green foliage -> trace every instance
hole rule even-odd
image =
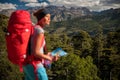
[[[5,35],[3,31],[3,28],[6,28],[8,19],[9,18],[3,15],[0,15],[0,54],[2,50],[3,52],[5,49],[6,48],[4,42],[5,44]]]
[[[120,66],[118,63],[120,62],[120,53],[119,55],[120,51],[120,45],[119,47],[120,43],[120,31],[118,30],[115,32],[110,32],[107,37],[107,47],[110,49],[109,52],[110,53],[109,58],[111,62],[112,67],[110,71],[111,75],[111,79],[116,80],[118,80],[120,73],[120,68],[119,70]]]
[[[48,51],[51,51],[58,47],[60,47],[64,49],[65,51],[69,52],[73,52],[73,45],[72,47],[71,43],[72,45],[71,40],[66,34],[58,35],[60,34],[46,34],[47,39],[46,37],[46,39]]]
[[[50,51],[57,47],[61,47],[68,52],[69,55],[65,57],[61,57],[59,61],[55,62],[52,66],[52,70],[47,72],[50,75],[55,75],[53,74],[58,75],[53,77],[52,76],[52,80],[80,80],[80,79],[83,80],[88,80],[86,79],[95,80],[99,80],[99,78],[97,76],[97,69],[95,65],[94,65],[91,57],[81,58],[79,56],[75,55],[73,51],[77,50],[79,51],[83,50],[83,51],[92,49],[91,48],[91,44],[90,42],[92,41],[90,37],[87,33],[88,32],[82,31],[77,35],[81,35],[80,36],[76,37],[75,36],[73,41],[73,39],[72,40],[65,34],[62,35],[58,34],[46,34],[47,48],[48,46],[49,51]],[[81,49],[77,48],[77,44],[84,44],[86,45],[82,45]],[[78,43],[74,46],[70,44],[76,44],[74,43],[77,41]],[[87,44],[88,42],[88,46]],[[77,40],[75,41],[74,40]]]
[[[90,56],[85,58],[81,58],[77,56],[76,55],[71,53],[72,54],[67,55],[69,56],[63,57],[58,61],[53,64],[52,72],[53,71],[58,75],[56,76],[55,76],[53,80],[74,80],[72,79],[77,80],[100,80],[97,76],[97,70],[96,66],[92,63],[92,58]]]
[[[90,52],[91,54],[92,46],[92,40],[89,34],[85,31],[81,30],[81,31],[77,33],[77,34],[72,37],[72,40],[75,51],[74,53],[80,56],[84,57],[88,55]],[[80,51],[80,52],[79,53],[79,51]]]
[[[0,80],[23,80],[23,73],[20,73],[19,71],[19,67],[15,65],[14,65],[11,63],[9,61],[6,55],[6,52],[2,52],[2,54],[0,54],[0,66],[1,64],[0,69],[0,74],[1,72],[0,76]]]
[[[107,37],[107,47],[110,48],[114,49],[114,53],[117,54],[119,54],[120,52],[120,45],[119,47],[120,43],[120,34],[119,30],[115,32],[110,32]]]
[[[120,72],[120,63],[119,65],[120,61],[120,55],[114,54],[113,53],[110,57],[111,63],[113,68],[112,68],[110,72],[111,72],[111,79],[115,80],[119,80]]]

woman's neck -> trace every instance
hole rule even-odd
[[[41,26],[43,29],[44,25],[43,24],[37,23],[37,25]]]

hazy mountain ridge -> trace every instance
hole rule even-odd
[[[62,7],[50,6],[52,7],[48,7],[46,8],[50,11],[52,20],[55,21],[62,21],[71,19],[83,16],[90,15],[91,15],[91,11],[90,13],[89,9],[81,7],[75,8],[76,7],[67,8],[63,6]]]
[[[49,13],[50,11],[51,14],[51,20],[56,22],[61,21],[63,21],[73,19],[78,17],[89,16],[101,16],[101,18],[104,18],[106,15],[108,18],[109,14],[111,16],[112,15],[116,16],[116,13],[120,13],[120,9],[119,8],[117,9],[109,9],[104,11],[98,12],[92,12],[88,9],[84,7],[70,7],[68,8],[64,6],[48,6],[46,7]],[[10,10],[11,9],[7,10],[4,10],[0,11],[0,14],[3,14],[9,17],[13,11],[16,11],[12,9]],[[31,14],[37,10],[42,8],[44,7],[35,7],[33,8],[29,8],[27,9]],[[117,15],[117,17],[120,16],[120,15]]]
[[[54,21],[58,21],[56,22],[61,21],[62,21],[66,20],[71,19],[82,16],[91,15],[91,12],[89,11],[90,10],[84,7],[74,7],[68,8],[64,6],[48,6],[46,7],[51,14],[51,19]],[[14,11],[16,10],[12,10],[8,9],[10,10],[4,10],[0,11],[0,14],[3,14],[9,17],[13,11]],[[27,10],[31,13],[32,13],[41,8],[44,8],[42,7],[37,7],[33,8],[28,8]]]

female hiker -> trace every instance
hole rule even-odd
[[[28,64],[23,67],[23,68],[25,75],[25,80],[48,80],[48,77],[46,73],[46,70],[43,65],[44,64],[44,60],[48,60],[52,62],[52,61],[56,61],[58,60],[58,56],[57,55],[54,57],[50,57],[49,54],[43,54],[45,53],[44,48],[45,50],[46,41],[45,43],[44,33],[44,29],[43,29],[45,26],[50,24],[50,14],[45,10],[47,9],[41,9],[39,10],[33,14],[37,19],[37,23],[34,27],[34,31],[31,41],[31,47],[32,53],[34,57],[31,62],[31,64]]]

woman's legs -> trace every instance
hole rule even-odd
[[[38,80],[48,80],[48,75],[47,77],[46,69],[42,66],[40,66],[37,68],[37,72]]]
[[[33,67],[31,64],[27,64],[29,65],[25,65],[23,68],[25,76],[25,80],[35,80],[34,68]]]
[[[23,67],[24,72],[25,76],[25,80],[35,80],[37,74],[38,80],[48,80],[48,76],[47,75],[46,70],[42,64],[41,63],[37,65],[37,71],[35,75],[34,71],[34,67],[30,64],[27,65]]]

